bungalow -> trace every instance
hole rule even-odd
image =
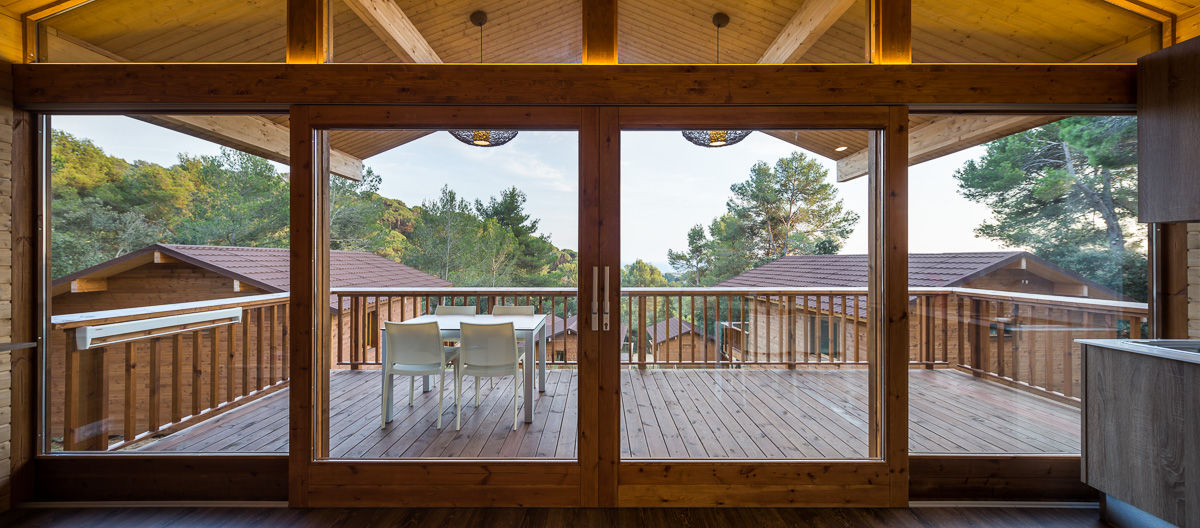
[[[794,340],[797,361],[822,359],[855,363],[866,361],[867,339],[867,304],[864,296],[817,296],[797,297],[793,325],[789,332],[785,331],[778,297],[755,297],[747,305],[746,323],[732,323],[726,341],[735,353],[782,358],[786,340]],[[909,287],[960,288],[1109,300],[1129,300],[1121,294],[1024,251],[970,252],[909,255]],[[860,255],[796,255],[784,257],[726,280],[717,286],[725,287],[776,288],[866,288],[868,279],[868,257]],[[920,361],[926,347],[935,346],[923,336],[925,326],[944,325],[946,321],[938,321],[935,309],[912,297],[910,311],[910,359]],[[946,325],[950,334],[941,346],[958,342],[957,325]],[[954,313],[953,307],[943,307],[944,314]],[[990,333],[1004,332],[993,325]]]
[[[289,291],[289,249],[271,248],[155,244],[52,281],[51,314],[56,315],[280,293]],[[239,331],[212,331],[199,344],[202,351],[210,347],[223,351],[219,371],[245,372],[245,364],[258,372],[276,372],[275,381],[219,375],[221,383],[213,393],[236,394],[247,392],[247,382],[261,388],[283,378],[282,366],[287,347],[285,302],[276,308],[248,311]],[[330,287],[448,287],[451,283],[378,255],[363,252],[330,251]],[[117,424],[123,407],[125,368],[139,368],[139,385],[149,385],[150,375],[141,369],[166,361],[178,361],[183,365],[193,365],[193,343],[186,340],[153,348],[140,346],[131,349],[128,359],[120,346],[104,348],[106,376],[110,379],[111,418]],[[374,347],[378,337],[376,313],[411,311],[398,297],[391,306],[366,305],[364,314],[354,314],[349,303],[339,309],[336,296],[330,299],[331,330],[335,351],[330,368],[344,367],[336,356],[338,339],[348,351],[352,321],[365,321],[364,335],[368,337],[368,350]],[[53,332],[49,351],[51,368],[49,401],[61,405],[64,387],[65,341],[63,332]],[[170,369],[162,369],[158,391],[170,391]],[[52,409],[52,431],[61,428],[62,413]],[[152,392],[137,388],[139,407]],[[259,339],[260,328],[270,332]],[[173,346],[180,348],[177,360]],[[207,366],[205,356],[198,365]],[[205,401],[213,395],[204,393]]]

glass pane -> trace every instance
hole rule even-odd
[[[229,0],[221,2],[165,2],[154,0],[94,0],[46,19],[39,24],[39,62],[284,62],[286,51],[286,2],[275,0]]]
[[[629,0],[618,3],[618,40],[619,62],[627,64],[651,63],[680,64],[827,63],[859,63],[867,61],[866,34],[867,9],[865,1],[838,2],[831,11],[822,3],[795,1],[729,3],[725,5],[702,1]]]
[[[448,458],[576,458],[577,428],[577,238],[578,134],[574,131],[520,131],[504,142],[513,131],[455,131],[461,138],[443,130],[336,130],[330,134],[333,149],[353,149],[369,159],[360,183],[336,177],[331,183],[331,340],[317,371],[328,375],[328,457],[345,459]],[[354,252],[370,252],[379,264],[370,266]]]
[[[520,3],[491,1],[475,2],[427,2],[408,0],[385,2],[382,9],[362,9],[363,0],[328,0],[331,16],[332,62],[553,63],[579,63],[582,59],[582,6],[579,0],[542,0]],[[472,22],[472,12],[484,12],[482,29]]]
[[[246,152],[251,149],[280,161],[285,155],[241,140],[233,130],[254,127],[262,140],[273,135],[285,143],[289,133],[276,116],[193,116],[143,115],[135,117],[55,116],[52,121],[51,174],[51,331],[42,373],[46,451],[234,453],[287,452],[287,320],[289,202],[286,166]]]
[[[622,329],[629,344],[623,351],[621,456],[628,459],[850,459],[871,457],[869,378],[877,369],[868,337],[867,217],[868,195],[865,177],[842,185],[836,181],[836,166],[867,148],[868,131],[771,130],[754,132],[732,145],[737,131],[703,131],[692,135],[698,145],[679,132],[626,131],[622,133]],[[731,143],[717,148],[706,146],[721,140]]]
[[[1047,2],[1040,0],[1003,0],[986,2],[975,0],[912,0],[913,61],[919,62],[1134,62],[1137,58],[1160,48],[1162,40],[1159,23],[1109,3],[1078,0]]]
[[[935,144],[932,131],[942,129],[994,131],[956,145],[957,152],[913,166],[910,172],[910,337],[910,451],[914,453],[1025,454],[1078,454],[1080,450],[1080,347],[1074,339],[1147,336],[1147,225],[1137,223],[1137,171],[1136,118],[1132,116],[1091,116],[1062,119],[1039,116],[924,116],[925,125],[912,127],[912,145]]]

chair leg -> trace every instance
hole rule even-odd
[[[445,378],[444,365],[441,371],[438,387],[439,393],[438,414],[436,428],[440,430],[442,426],[443,402]]]
[[[391,408],[393,396],[391,374],[385,370],[382,376],[381,399],[381,412],[382,416],[381,429],[386,428],[386,424],[391,421]]]
[[[519,417],[518,409],[519,385],[521,380],[519,372],[515,367],[514,370],[513,411],[514,413],[513,430],[518,429]]]
[[[455,376],[456,380],[455,387],[456,395],[455,399],[456,415],[456,431],[461,430],[461,398],[462,374],[457,364],[455,367]]]
[[[473,382],[474,388],[474,406],[477,410],[479,403],[479,377],[475,376],[473,379],[474,383]]]
[[[409,407],[413,407],[414,403],[415,382],[416,376],[410,376],[410,386],[409,403]]]

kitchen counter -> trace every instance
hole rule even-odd
[[[1171,340],[1088,339],[1076,341],[1082,345],[1082,478],[1084,482],[1104,493],[1106,498],[1102,512],[1111,523],[1120,526],[1152,526],[1163,521],[1182,526],[1200,526],[1200,353],[1200,340]]]

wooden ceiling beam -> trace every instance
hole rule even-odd
[[[167,115],[155,114],[128,116],[150,123],[281,163],[287,164],[289,159],[289,131],[287,126],[278,124],[264,117],[249,115]],[[60,32],[52,28],[45,28],[45,45],[57,60],[68,62],[127,62],[124,58],[99,47]],[[362,180],[362,163],[361,159],[334,149],[330,157],[331,173],[353,180]]]
[[[910,133],[909,166],[943,156],[1002,137],[1027,130],[1034,127],[1061,119],[1066,116],[979,115],[958,115],[938,118],[913,128]],[[867,149],[862,149],[837,161],[837,181],[843,182],[867,175],[868,159]]]
[[[792,62],[810,49],[845,13],[855,2],[855,0],[806,0],[784,27],[757,62],[761,64],[779,64]]]
[[[246,115],[175,115],[153,114],[129,114],[133,118],[284,164],[288,164],[290,159],[290,134],[287,126],[280,125],[260,116]],[[330,170],[333,174],[357,181],[362,180],[363,160],[337,150],[330,150]]]
[[[323,63],[329,61],[328,0],[287,0],[286,17],[286,63],[306,64]]]
[[[618,48],[617,29],[618,19],[617,0],[582,0],[583,50],[583,64],[616,64],[618,60]]]
[[[877,64],[904,64],[912,62],[912,12],[911,0],[868,0],[868,18],[867,45],[869,62]]]
[[[1002,137],[1020,132],[1061,119],[1068,116],[1024,115],[996,115],[984,116],[961,115],[938,117],[926,123],[912,128],[910,132],[909,164],[913,165],[943,156]],[[1075,58],[1073,62],[1100,62],[1139,54],[1147,46],[1156,46],[1155,42],[1143,41],[1153,33],[1153,28],[1112,43]],[[868,151],[864,148],[837,160],[837,182],[849,181],[866,175],[868,171]]]
[[[1168,47],[1180,41],[1178,34],[1178,16],[1183,13],[1175,13],[1140,0],[1103,0],[1109,4],[1158,22],[1160,26],[1162,47]]]
[[[385,45],[403,61],[418,63],[439,63],[443,62],[424,37],[408,17],[396,4],[393,0],[344,0],[346,4],[362,21],[373,32],[382,40]]]
[[[310,64],[21,64],[13,66],[14,101],[22,108],[37,111],[113,111],[122,113],[232,111],[275,112],[295,104],[542,105],[912,105],[923,111],[974,111],[1046,113],[1048,104],[1064,112],[1123,112],[1135,107],[1136,65],[1092,64],[713,65],[606,65]]]

